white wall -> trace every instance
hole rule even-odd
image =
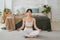
[[[4,0],[0,0],[0,11],[3,11],[4,9]]]
[[[5,0],[4,3],[5,6],[4,7],[12,10],[12,0]]]
[[[59,7],[60,1],[56,0],[48,0],[49,5],[52,7],[52,14],[53,18],[52,16],[53,20],[54,21],[60,21],[60,8]]]
[[[4,6],[4,0],[0,0],[0,10],[3,14]],[[1,21],[1,16],[3,15],[0,15],[0,23]]]
[[[45,4],[48,4],[46,0],[13,0],[13,10],[16,11],[16,10],[21,8],[24,7],[25,9],[30,8],[38,8]],[[16,13],[15,11],[14,13]]]
[[[16,8],[16,6],[20,8],[20,7],[24,7],[26,8],[29,7],[27,8],[35,7],[39,7],[41,5],[48,4],[46,3],[47,1],[46,0],[42,1],[43,0],[13,0],[13,4]]]
[[[23,7],[27,9],[27,8],[41,8],[42,5],[44,5],[44,4],[49,4],[52,7],[52,16],[54,16],[52,17],[53,18],[53,21],[60,21],[60,0],[48,0],[46,1],[46,0],[43,1],[43,0],[0,0],[0,9],[3,10],[5,6],[5,7],[10,9],[13,10],[13,12],[16,11],[16,9],[20,9],[21,7]],[[5,1],[5,3],[4,2]],[[15,13],[17,13],[15,12]],[[4,5],[5,4],[5,5]],[[40,9],[41,10],[41,9]]]
[[[0,0],[0,11],[2,11],[3,13],[4,8],[7,8],[12,10],[12,0]]]
[[[52,24],[52,30],[60,30],[60,25],[59,27],[60,23],[59,24],[60,20],[60,0],[48,0],[49,4],[52,8],[52,17],[53,15],[52,19],[53,17]],[[56,23],[56,21],[57,21],[57,22]],[[56,26],[55,27],[55,25],[56,25]]]
[[[14,13],[17,13],[15,12],[18,8],[19,9],[23,7],[27,9],[28,8],[39,8],[41,11],[41,6],[45,4],[47,4],[51,6],[52,10],[52,17],[53,15],[52,20],[55,21],[60,21],[60,1],[58,0],[43,0],[45,1],[41,0],[13,0],[13,9]]]
[[[58,0],[58,15],[57,13],[59,21],[60,21],[60,0]]]

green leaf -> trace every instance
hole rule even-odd
[[[47,13],[51,12],[51,7],[47,6],[49,7],[43,8],[45,9],[41,12],[44,13],[49,14]]]

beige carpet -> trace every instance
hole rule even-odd
[[[39,37],[37,38],[24,38],[23,34],[24,36],[24,33],[22,32],[15,31],[9,32],[6,30],[1,30],[2,27],[5,27],[5,24],[1,24],[0,22],[0,40],[60,40],[60,30],[59,32],[60,28],[60,22],[52,22],[52,30],[58,30],[56,31],[49,32],[43,31],[41,32]]]
[[[9,32],[6,30],[1,30],[0,33],[0,40],[60,40],[60,32],[58,31],[49,32],[43,31],[41,32],[39,37],[37,38],[24,38],[23,34],[24,36],[24,33],[20,31],[21,32],[15,31]]]

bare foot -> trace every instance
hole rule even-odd
[[[17,29],[17,31],[22,31],[19,29]]]
[[[20,29],[17,29],[17,31],[20,31]]]
[[[35,38],[39,36],[28,35],[26,35],[25,38]]]

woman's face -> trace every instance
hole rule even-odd
[[[28,16],[32,16],[32,12],[30,11],[28,11],[27,14]]]

